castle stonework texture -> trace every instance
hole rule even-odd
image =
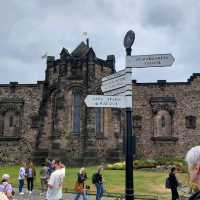
[[[49,55],[47,58],[47,67],[44,81],[38,81],[37,84],[19,84],[16,82],[10,82],[10,84],[0,84],[0,163],[17,162],[21,160],[32,159],[36,162],[41,163],[47,158],[57,158],[62,160],[68,165],[95,164],[105,162],[113,162],[124,158],[123,151],[125,144],[125,114],[123,109],[103,108],[87,108],[84,102],[84,100],[88,94],[98,94],[102,95],[101,89],[101,79],[106,76],[115,73],[115,57],[112,55],[107,56],[106,60],[99,59],[91,47],[83,42],[70,54],[65,48],[62,49],[59,60]],[[156,83],[138,83],[133,80],[133,126],[136,136],[136,142],[137,158],[151,158],[163,155],[184,155],[189,148],[200,143],[199,137],[200,125],[200,74],[195,74],[186,82],[174,82],[169,83],[164,80],[157,81]]]

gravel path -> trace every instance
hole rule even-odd
[[[19,195],[19,194],[17,191],[14,198],[16,200],[45,200],[45,195],[40,195],[40,192],[38,191],[33,191],[33,193],[32,194],[26,193],[23,195]],[[75,195],[74,194],[66,193],[65,195],[64,193],[64,199],[62,200],[74,200]],[[91,195],[89,195],[88,198],[88,200],[95,200],[95,196]],[[102,200],[113,200],[116,198],[113,198],[103,197]],[[82,200],[82,197],[79,199]]]

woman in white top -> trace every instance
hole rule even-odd
[[[24,181],[26,173],[25,172],[25,168],[26,164],[23,162],[22,161],[22,165],[19,170],[19,174],[18,178],[19,182],[19,194],[23,195],[24,194],[23,189],[24,185]]]

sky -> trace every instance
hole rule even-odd
[[[45,60],[40,57],[47,52],[48,56],[54,56],[58,58],[63,46],[71,52],[85,37],[81,34],[87,32],[90,42],[98,58],[106,59],[107,55],[114,54],[116,58],[116,70],[118,71],[125,68],[125,51],[123,45],[123,40],[125,35],[128,30],[133,30],[135,33],[135,41],[132,47],[132,55],[142,55],[171,53],[175,57],[175,62],[171,67],[159,68],[133,69],[133,78],[140,82],[154,82],[158,80],[164,80],[176,82],[185,82],[194,73],[200,73],[200,25],[199,21],[200,17],[200,1],[196,0],[175,0],[171,1],[163,0],[91,0],[13,0],[5,1],[1,0],[0,15],[0,42],[1,46],[0,51],[0,84],[16,81],[20,83],[35,83],[39,80],[44,80],[46,65]]]

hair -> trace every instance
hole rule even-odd
[[[173,173],[176,169],[177,168],[173,167],[171,169],[171,173]]]
[[[58,164],[59,166],[60,162],[59,160],[55,160],[54,164]]]
[[[103,165],[101,165],[97,167],[97,172],[98,172],[102,171],[100,170],[103,169]]]
[[[7,180],[11,177],[10,176],[9,174],[3,174],[2,178],[2,182],[9,181]]]
[[[189,166],[193,166],[192,167],[196,165],[196,164],[200,164],[200,146],[194,146],[196,147],[192,147],[187,153],[185,159]]]
[[[80,167],[79,173],[82,174],[85,170],[85,168],[83,166],[81,169]]]

